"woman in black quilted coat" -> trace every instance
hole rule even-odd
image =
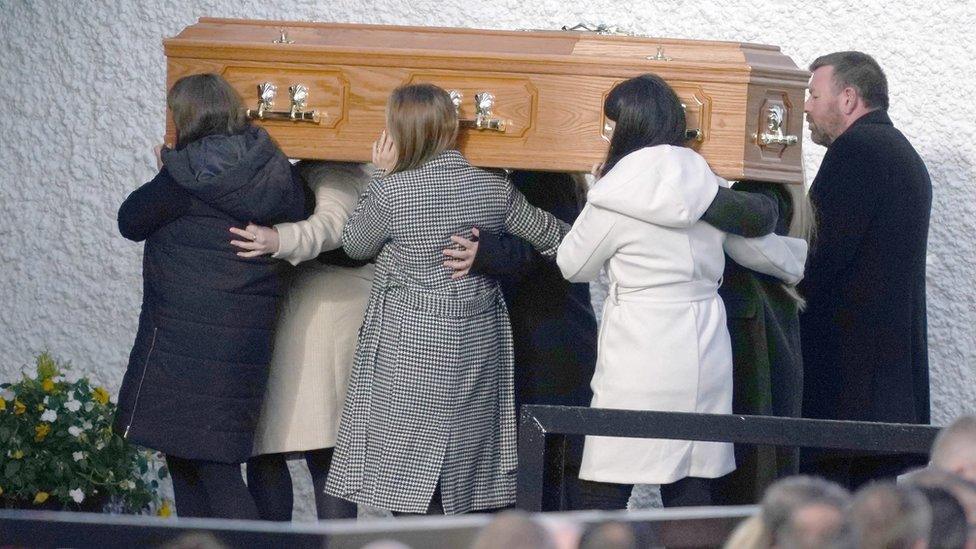
[[[283,264],[273,259],[243,259],[228,241],[230,226],[244,227],[250,222],[265,225],[302,219],[305,215],[305,194],[287,159],[264,130],[246,123],[236,92],[218,75],[193,75],[177,81],[166,98],[177,130],[176,149],[162,148],[160,173],[152,180],[133,192],[120,207],[118,221],[121,234],[132,241],[145,241],[143,268],[144,294],[137,335],[119,397],[115,428],[131,442],[164,452],[172,475],[178,513],[182,516],[213,516],[231,518],[258,518],[257,511],[240,475],[240,464],[250,456],[253,434],[267,378],[277,301],[281,292],[278,272]]]

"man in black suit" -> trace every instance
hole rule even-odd
[[[929,422],[929,382],[926,333],[925,263],[932,188],[927,169],[914,148],[888,117],[887,80],[876,60],[861,52],[838,52],[820,57],[809,66],[812,73],[805,110],[813,141],[828,148],[809,195],[818,216],[818,230],[799,289],[809,306],[801,316],[801,334],[804,368],[803,415],[812,418],[925,424]],[[853,488],[874,477],[893,476],[911,462],[902,456],[865,456],[812,453],[805,456],[805,469]]]

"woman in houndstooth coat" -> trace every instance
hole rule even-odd
[[[384,166],[383,155],[396,155],[390,174],[373,180],[343,231],[343,247],[352,258],[377,257],[375,274],[339,430],[336,452],[326,492],[356,502],[402,513],[425,513],[440,502],[446,515],[497,508],[514,503],[516,462],[513,396],[513,350],[508,317],[498,282],[483,276],[452,277],[444,262],[443,250],[456,234],[471,234],[471,227],[517,235],[532,243],[543,255],[552,257],[567,227],[550,215],[534,207],[503,177],[471,166],[459,152],[451,149],[457,129],[457,115],[446,91],[431,85],[411,85],[394,90],[387,109],[387,126],[392,143],[384,135],[374,148],[375,164]]]

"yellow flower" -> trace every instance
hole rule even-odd
[[[172,510],[168,499],[164,499],[162,504],[158,510],[157,513],[158,516],[166,518],[171,516]]]
[[[14,415],[20,415],[26,412],[26,405],[15,398],[14,405]]]
[[[1,397],[0,398],[0,411],[5,411],[7,406],[6,405],[6,400]]]
[[[46,492],[41,491],[36,494],[34,499],[33,502],[35,504],[39,504],[43,503],[49,498],[49,494]]]
[[[43,440],[50,432],[51,428],[48,423],[42,423],[35,426],[35,436],[34,438],[35,442],[39,442]]]
[[[48,378],[44,378],[41,384],[42,388],[45,392],[50,393],[54,391],[55,385],[54,381],[49,377]]]
[[[9,454],[12,459],[19,459],[23,458],[24,454],[23,450],[18,449],[14,451]]]
[[[107,404],[109,400],[109,394],[107,390],[102,387],[96,387],[93,392],[93,398],[98,402],[103,405]]]

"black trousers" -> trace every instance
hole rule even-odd
[[[240,464],[231,464],[166,456],[166,460],[173,484],[177,516],[184,517],[247,519],[258,519],[259,515],[254,502],[244,482]]]
[[[287,466],[286,454],[279,453],[256,456],[248,460],[247,465],[248,488],[253,496],[262,520],[283,521],[291,521],[294,499],[292,478]],[[333,447],[303,452],[312,480],[317,516],[320,520],[357,518],[357,507],[354,503],[326,494],[325,486],[333,455]]]
[[[810,450],[801,452],[801,473],[820,476],[837,483],[853,491],[873,480],[893,480],[899,475],[911,469],[924,466],[927,460],[922,456],[902,454],[874,455],[860,455],[833,451]]]
[[[662,501],[665,507],[704,506],[711,505],[711,492],[712,480],[694,477],[686,477],[673,483],[661,485],[661,491]],[[580,480],[583,509],[616,510],[626,509],[634,484],[606,483]]]

